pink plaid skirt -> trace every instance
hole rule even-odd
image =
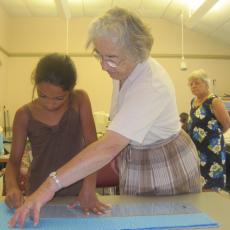
[[[129,145],[122,151],[117,160],[119,171],[120,194],[133,195],[171,195],[201,192],[201,183],[199,165],[199,160],[195,146],[189,136],[182,130],[180,133],[160,143],[156,143],[146,146],[133,146]]]

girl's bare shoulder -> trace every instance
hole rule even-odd
[[[72,101],[74,106],[79,106],[83,103],[89,103],[89,97],[86,91],[81,89],[76,89],[78,90],[74,90],[72,94]]]

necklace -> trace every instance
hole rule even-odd
[[[198,98],[195,99],[193,105],[196,107],[198,107],[203,104],[203,101],[204,103],[207,99],[207,98],[211,97],[209,96],[213,94],[208,94],[208,95],[200,99]]]

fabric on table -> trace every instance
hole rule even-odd
[[[78,230],[120,230],[149,229],[183,229],[206,228],[211,228],[218,227],[218,223],[211,219],[204,213],[193,213],[195,214],[175,215],[146,216],[117,217],[102,217],[74,218],[53,218],[41,219],[39,225],[35,227],[33,226],[33,222],[30,220],[27,221],[25,230],[26,229],[30,230],[34,229],[39,230],[54,230],[58,229],[73,230],[77,229]],[[0,206],[0,214],[1,216],[0,229],[3,230],[9,229],[7,223],[12,216],[12,212],[2,203]]]

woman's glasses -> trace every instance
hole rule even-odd
[[[95,51],[94,50],[93,55],[94,57],[101,62],[104,62],[102,61],[106,62],[107,65],[112,68],[117,68],[121,62],[121,61],[116,60],[119,58],[117,57],[109,57],[103,56],[98,53]]]

